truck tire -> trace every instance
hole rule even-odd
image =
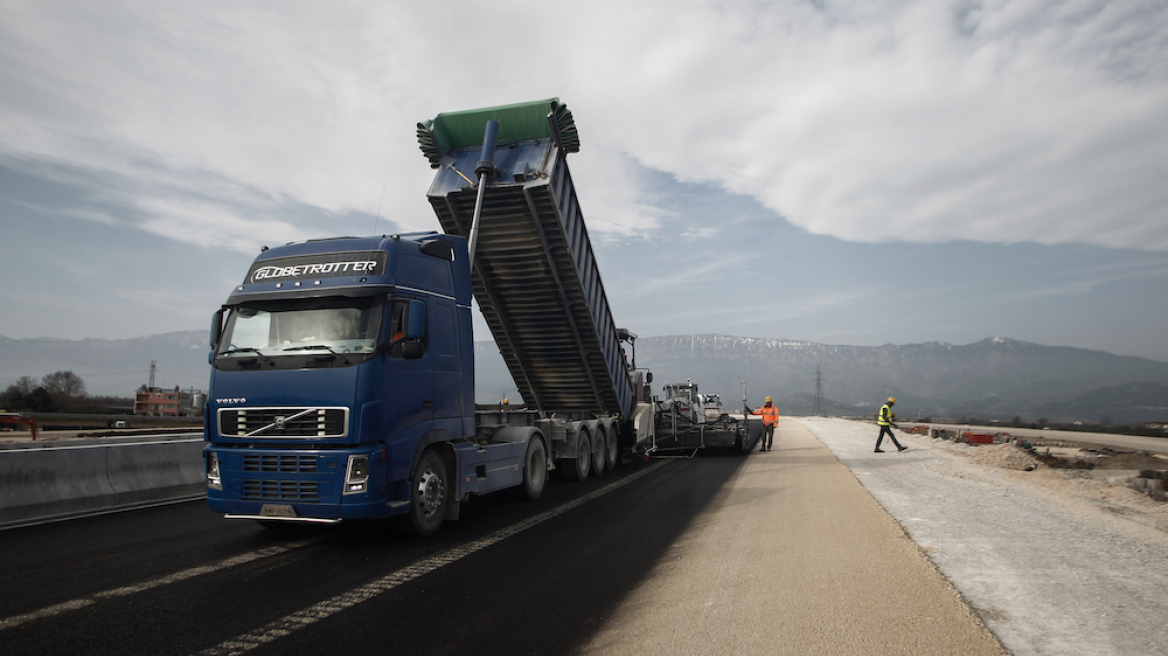
[[[577,439],[576,458],[567,460],[561,469],[567,479],[575,481],[582,481],[587,478],[591,468],[591,441],[587,432],[581,430]]]
[[[607,469],[614,470],[620,463],[620,441],[618,433],[610,427],[609,438],[607,445],[606,462]]]
[[[548,458],[547,449],[541,437],[537,435],[532,435],[528,442],[524,462],[523,485],[518,488],[521,496],[533,500],[538,499],[541,495],[547,480],[548,468],[547,469]]]
[[[594,449],[591,455],[591,473],[595,476],[600,476],[606,470],[607,454],[607,442],[605,432],[599,426],[594,438]]]
[[[448,473],[445,461],[438,453],[432,450],[428,450],[423,453],[410,482],[411,498],[410,508],[407,514],[398,518],[398,528],[405,534],[415,536],[427,536],[438,530],[446,514],[449,497]]]

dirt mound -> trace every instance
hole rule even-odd
[[[1145,454],[1131,453],[1133,454],[1100,455],[1094,459],[1095,469],[1142,470],[1163,470],[1168,469],[1168,460]]]
[[[1089,477],[1085,470],[1164,470],[1168,460],[1145,453],[1107,454],[1103,448],[1094,453],[1087,451],[1073,457],[1046,455],[1040,449],[1037,455],[1015,444],[975,445],[945,441],[934,441],[936,446],[982,465],[1020,473],[1015,475],[1026,481],[1048,489],[1057,494],[1071,492],[1076,496],[1088,499],[1113,512],[1130,517],[1163,531],[1168,531],[1168,505],[1163,488],[1163,481],[1139,479],[1127,477],[1110,480]]]
[[[956,451],[980,464],[1018,471],[1031,471],[1041,467],[1042,463],[1029,452],[1012,444],[975,445],[964,445],[967,447]]]

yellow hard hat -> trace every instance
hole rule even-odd
[[[890,404],[894,404],[896,401],[897,400],[893,397],[889,397],[888,399],[888,403]]]
[[[765,402],[772,402],[772,397],[768,396],[765,398]]]

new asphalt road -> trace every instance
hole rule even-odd
[[[742,457],[729,454],[629,462],[614,472],[579,483],[555,483],[534,503],[496,494],[465,505],[461,518],[424,540],[400,538],[382,523],[287,533],[221,519],[198,501],[0,532],[0,653],[14,654],[277,654],[425,653],[430,654],[850,654],[1001,654],[1004,650],[915,544],[824,445],[797,421],[782,421],[775,450]]]

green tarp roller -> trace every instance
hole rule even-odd
[[[528,139],[553,138],[565,152],[579,152],[579,136],[570,110],[556,98],[463,111],[441,113],[434,119],[418,123],[417,132],[420,148],[428,159],[432,168],[437,168],[442,157],[456,148],[482,147],[485,122],[494,119],[500,124],[497,143],[517,142]]]

